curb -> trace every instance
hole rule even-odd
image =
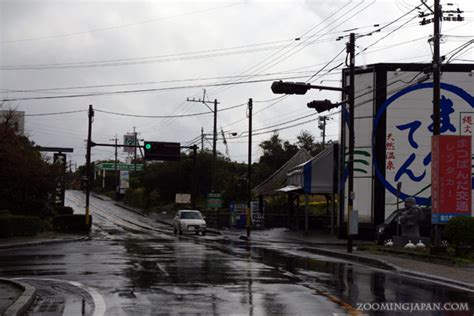
[[[8,279],[0,279],[0,282],[10,283],[19,288],[23,290],[23,292],[17,300],[11,305],[7,309],[3,314],[5,316],[12,316],[21,315],[25,314],[30,307],[34,301],[36,296],[36,288],[24,282]]]
[[[430,274],[409,271],[404,269],[400,268],[397,267],[397,271],[401,273],[400,274],[412,277],[421,278],[429,280],[435,282],[439,282],[454,286],[463,288],[468,290],[472,292],[474,292],[474,285],[469,283],[466,283],[455,280],[437,276]]]
[[[101,196],[96,194],[92,194],[91,192],[91,196],[92,196],[99,199],[103,201],[107,200],[105,199]]]
[[[49,244],[76,242],[85,241],[90,239],[90,237],[78,237],[80,238],[62,239],[52,239],[39,241],[25,242],[14,244],[0,245],[0,250],[15,248],[20,248],[34,246]]]
[[[370,258],[365,257],[360,255],[352,254],[347,254],[333,251],[329,250],[325,250],[317,248],[300,248],[301,250],[306,251],[311,253],[334,257],[356,262],[391,271],[400,273],[402,275],[412,277],[425,279],[434,282],[441,282],[452,286],[461,287],[470,291],[474,291],[474,285],[467,283],[462,282],[455,280],[424,273],[410,271],[399,267],[395,265],[380,259]]]
[[[119,203],[114,202],[113,205],[114,203],[114,205],[126,210],[133,212],[142,216],[143,216],[147,217],[148,215],[147,213],[140,211],[136,209],[131,208],[123,205]]]
[[[396,266],[383,260],[371,258],[366,257],[353,254],[347,254],[319,248],[308,248],[304,247],[299,249],[311,253],[334,257],[351,261],[354,261],[386,270],[395,271],[400,270]]]

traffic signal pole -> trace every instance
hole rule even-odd
[[[343,100],[342,102],[334,104],[328,100],[310,102],[306,105],[310,108],[314,108],[319,113],[323,112],[347,103],[349,107],[349,156],[348,167],[349,171],[348,190],[348,200],[347,243],[347,251],[352,253],[352,239],[350,227],[350,222],[353,211],[353,206],[354,194],[353,190],[354,184],[354,174],[353,170],[354,156],[354,101],[355,87],[354,83],[355,73],[355,34],[351,32],[349,44],[347,42],[347,51],[350,57],[349,74],[349,86],[343,88],[326,86],[314,85],[304,82],[292,82],[274,81],[271,86],[272,92],[276,94],[289,94],[304,95],[310,89],[314,89],[334,91],[342,91],[344,95],[348,95],[348,100]],[[341,208],[339,222],[340,228],[338,233],[342,239],[342,227],[344,220],[344,206],[345,202],[344,191],[344,183],[341,187],[340,198]],[[344,151],[341,151],[341,178],[344,178]],[[344,120],[341,120],[342,139],[345,138]],[[341,147],[344,148],[344,142],[342,142]]]

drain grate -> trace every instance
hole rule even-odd
[[[62,315],[64,311],[65,307],[65,301],[64,297],[54,297],[50,296],[52,297],[43,297],[39,300],[37,305],[34,309],[33,312],[36,316],[38,314],[41,315]]]

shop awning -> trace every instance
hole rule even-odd
[[[298,186],[289,185],[282,188],[275,190],[276,191],[288,193],[289,192],[299,191],[303,189],[303,188],[304,187]]]
[[[331,145],[315,157],[289,170],[287,174],[287,186],[302,187],[304,193],[315,194],[332,194],[336,188],[337,170],[336,172],[337,164],[337,145]]]

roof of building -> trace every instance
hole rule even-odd
[[[287,176],[287,172],[293,168],[307,161],[313,157],[306,151],[306,150],[302,148],[290,159],[282,166],[260,184],[253,188],[253,192],[258,195],[266,195],[277,194],[276,190],[281,188],[286,185]]]

